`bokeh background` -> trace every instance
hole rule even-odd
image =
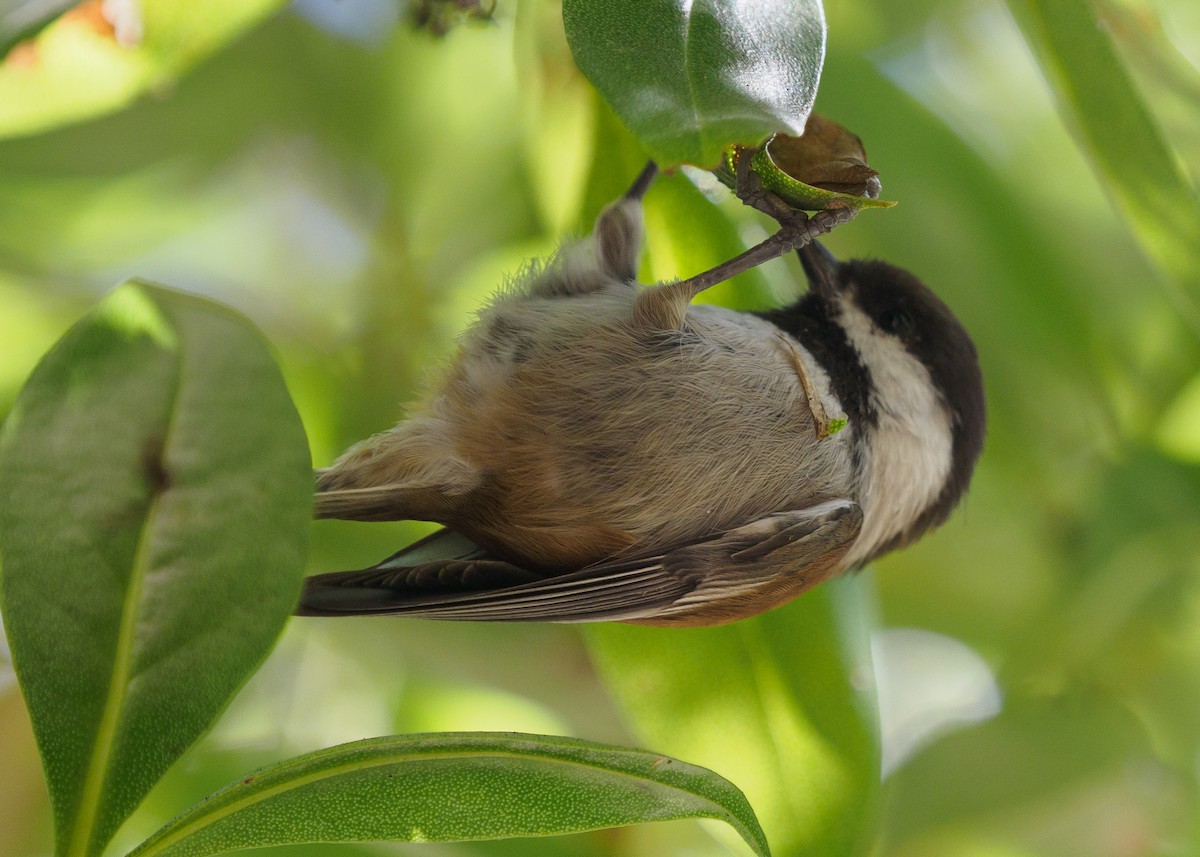
[[[896,209],[868,212],[827,240],[839,256],[879,256],[918,272],[954,307],[978,342],[992,412],[988,445],[966,505],[940,533],[868,570],[852,586],[870,600],[886,781],[846,851],[896,857],[1124,857],[1200,853],[1200,234],[1179,232],[1194,222],[1200,151],[1200,11],[1194,0],[1095,0],[1089,6],[1134,88],[1105,111],[1106,68],[1097,69],[1095,97],[1071,101],[1020,5],[982,0],[852,0],[829,4],[829,48],[817,109],[861,135]],[[553,0],[499,0],[490,19],[440,29],[440,5],[392,0],[296,0],[253,21],[163,73],[127,107],[67,122],[73,81],[38,116],[18,72],[38,61],[18,47],[0,66],[0,407],[4,414],[38,357],[108,288],[136,275],[231,303],[261,326],[274,346],[309,434],[315,464],[324,465],[352,441],[390,425],[504,276],[587,225],[638,169],[637,150],[573,66]],[[132,844],[184,806],[260,764],[340,741],[395,732],[498,728],[639,743],[593,667],[583,636],[573,628],[457,626],[422,621],[292,622],[278,648],[208,736],[182,760],[122,837]],[[649,197],[647,277],[691,274],[765,234],[765,223],[723,198],[709,205],[677,175]],[[10,667],[0,664],[0,857],[49,853],[51,824],[37,754]],[[724,853],[699,824],[675,823],[561,838],[463,845],[332,846],[288,849],[295,854],[579,855]],[[425,530],[420,524],[313,524],[312,571],[368,565]],[[1113,173],[1140,163],[1136,144],[1148,126],[1168,144],[1185,193],[1142,198]],[[767,306],[797,293],[801,277],[786,259],[712,297],[741,305]],[[1113,164],[1079,142],[1090,123],[1131,144]],[[80,28],[130,20],[131,4],[90,4],[76,14]],[[411,20],[422,10],[436,15],[420,29]]]

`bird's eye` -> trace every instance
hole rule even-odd
[[[913,330],[914,320],[910,312],[903,308],[893,307],[883,311],[878,317],[877,322],[880,328],[886,332],[901,337],[908,335]]]

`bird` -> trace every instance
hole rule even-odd
[[[941,299],[912,273],[877,259],[839,261],[809,234],[797,251],[809,288],[792,305],[751,313],[691,301],[709,282],[703,278],[643,285],[635,280],[643,235],[641,199],[656,174],[651,163],[627,193],[602,211],[591,237],[567,243],[548,259],[531,263],[479,313],[440,379],[396,426],[352,446],[329,467],[315,471],[315,517],[370,521],[410,519],[440,523],[441,529],[370,568],[307,577],[296,613],[307,616],[391,615],[463,621],[623,622],[653,626],[690,627],[729,623],[781,606],[812,587],[911,543],[944,522],[966,494],[986,433],[986,406],[978,354],[968,332]]]

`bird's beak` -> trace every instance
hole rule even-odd
[[[797,251],[809,282],[810,289],[825,298],[831,299],[837,295],[840,289],[839,262],[820,242],[814,240]]]

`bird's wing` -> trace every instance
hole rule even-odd
[[[296,615],[318,616],[384,614],[466,621],[595,621],[624,618],[635,613],[653,613],[694,588],[694,583],[665,577],[651,557],[607,562],[572,572],[547,577],[494,557],[458,533],[445,528],[366,570],[321,574],[307,579]]]
[[[388,614],[435,619],[471,621],[627,621],[654,624],[714,624],[748,616],[777,605],[840,570],[839,561],[861,528],[861,509],[851,501],[839,500],[792,512],[778,513],[697,543],[647,555],[610,559],[575,571],[545,576],[493,557],[457,533],[444,529],[368,569],[318,575],[308,579],[296,614],[312,616]]]

